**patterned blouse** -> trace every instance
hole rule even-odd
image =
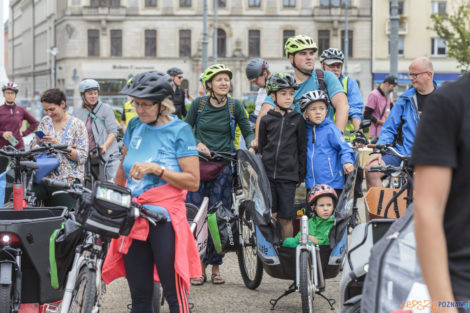
[[[62,144],[67,144],[77,150],[78,162],[69,159],[61,153],[59,169],[58,170],[59,175],[56,175],[53,170],[48,176],[49,178],[62,181],[73,182],[76,178],[83,182],[84,178],[85,163],[88,156],[88,136],[85,125],[80,119],[70,116],[72,121],[65,138]],[[46,136],[53,136],[60,142],[62,142],[62,138],[67,126],[67,124],[56,133],[54,127],[53,120],[48,116],[44,116],[40,123],[38,129],[43,131]]]

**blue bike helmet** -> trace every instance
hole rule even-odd
[[[83,93],[89,90],[96,90],[100,91],[100,86],[98,82],[96,80],[92,79],[86,79],[82,81],[81,81],[79,85],[79,92],[82,93]]]

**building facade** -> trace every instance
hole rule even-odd
[[[65,90],[69,99],[73,100],[75,105],[79,102],[78,85],[83,78],[96,78],[102,85],[102,95],[115,96],[130,76],[145,70],[165,70],[176,65],[184,71],[185,79],[184,86],[193,95],[197,95],[199,75],[202,71],[203,0],[36,0],[32,1],[10,0],[10,57],[9,75],[21,84],[24,98],[29,98],[51,86],[53,76],[56,86]],[[233,95],[239,99],[256,92],[246,79],[244,71],[246,63],[250,58],[261,57],[267,59],[272,72],[293,71],[284,55],[283,44],[289,36],[301,34],[311,35],[318,43],[321,50],[330,47],[342,48],[345,34],[345,13],[344,0],[218,0],[218,11],[217,26],[213,25],[213,0],[208,0],[208,20],[209,64],[213,63],[213,32],[217,30],[217,62],[227,64],[233,71]],[[370,0],[349,0],[348,14],[349,20],[349,52],[348,73],[359,80],[365,93],[371,88],[371,15],[372,9]],[[52,47],[57,47],[57,55],[51,55]],[[318,59],[315,65],[321,66]]]
[[[437,82],[441,83],[448,80],[454,80],[461,74],[456,60],[447,57],[447,49],[445,41],[439,38],[432,29],[432,24],[431,13],[439,14],[452,13],[458,4],[463,2],[459,0],[429,0],[425,1],[405,0],[399,0],[399,40],[398,77],[401,84],[400,90],[402,90],[411,83],[408,77],[408,67],[413,59],[424,56],[430,58],[433,64],[435,75],[434,77]],[[389,72],[390,61],[389,56],[390,14],[391,0],[379,0],[373,2],[373,27],[372,36],[373,40],[372,59],[372,74],[375,83],[380,83]]]

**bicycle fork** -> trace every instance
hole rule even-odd
[[[64,294],[63,299],[61,303],[61,308],[60,313],[68,313],[71,303],[73,292],[78,274],[80,269],[83,265],[85,261],[85,257],[80,252],[76,252],[72,266],[72,267],[68,274]]]

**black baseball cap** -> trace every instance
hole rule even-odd
[[[397,85],[398,84],[398,80],[396,76],[392,75],[391,75],[384,77],[383,83],[388,83],[393,85]]]

